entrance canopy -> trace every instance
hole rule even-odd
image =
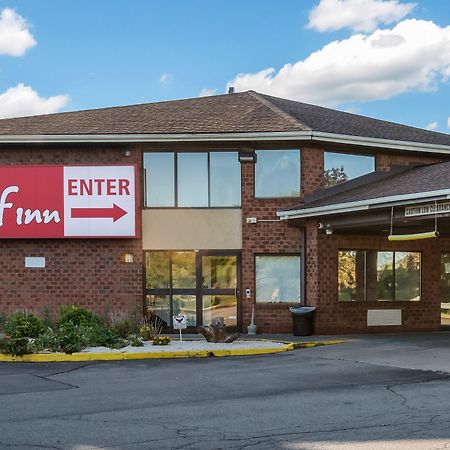
[[[450,162],[411,167],[413,166],[393,167],[390,172],[375,172],[318,192],[306,197],[304,204],[277,212],[281,220],[288,220],[301,226],[306,220],[314,218],[320,220],[320,228],[327,233],[389,234],[392,228],[393,234],[402,234],[417,233],[434,230],[436,225],[441,234],[450,236]]]

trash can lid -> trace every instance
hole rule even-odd
[[[318,307],[312,306],[302,306],[298,307],[291,307],[289,308],[290,312],[294,315],[298,315],[300,316],[309,314],[314,312],[317,308]]]

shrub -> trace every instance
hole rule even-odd
[[[79,352],[87,346],[86,341],[84,334],[84,330],[78,325],[73,324],[69,322],[58,327],[56,334],[56,345],[58,349],[68,354]]]
[[[147,341],[153,339],[158,336],[161,332],[163,327],[162,322],[145,318],[141,321],[141,325],[139,329],[139,333],[142,338]]]
[[[12,338],[8,336],[0,339],[0,353],[8,354],[16,356],[20,356],[26,354],[32,353],[32,347],[28,338],[24,337],[16,338]]]
[[[44,332],[33,341],[32,346],[34,352],[37,352],[47,350],[55,352],[60,350],[57,334],[49,326]]]
[[[170,337],[166,336],[157,336],[153,338],[152,343],[154,345],[169,345],[171,341]]]
[[[132,335],[131,337],[130,335],[129,344],[133,347],[140,347],[144,345],[141,337],[140,336]]]
[[[113,348],[120,348],[125,345],[124,340],[112,329],[100,324],[90,326],[86,326],[82,327],[82,331],[85,338],[85,342],[87,346],[103,346]]]
[[[40,319],[39,319],[31,313],[25,312],[17,312],[7,318],[3,328],[4,328],[5,333],[13,338],[20,338],[24,337],[37,338],[43,331],[43,325]]]
[[[61,308],[60,318],[57,323],[57,327],[69,324],[83,326],[94,326],[102,323],[102,319],[97,315],[87,309],[79,307],[75,305],[70,306]]]

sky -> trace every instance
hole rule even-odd
[[[254,90],[272,95],[443,132],[450,133],[450,0],[130,0],[0,0],[0,117],[12,117],[222,94],[232,85],[236,91]]]

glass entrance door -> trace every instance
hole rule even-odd
[[[195,327],[199,325],[209,325],[215,317],[223,317],[226,325],[232,329],[238,329],[238,315],[239,253],[222,251],[148,251],[146,255],[146,305],[148,314],[164,324],[165,328],[172,329],[172,316],[183,313],[187,318],[188,327]]]
[[[237,254],[201,253],[201,281],[200,294],[202,315],[201,320],[203,325],[209,325],[216,318],[223,317],[225,323],[228,327],[236,329],[238,324],[237,317],[238,277],[238,258]]]

